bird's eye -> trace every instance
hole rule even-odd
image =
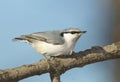
[[[79,34],[81,32],[73,31],[69,33],[73,34]]]

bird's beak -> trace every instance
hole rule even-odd
[[[88,31],[81,31],[79,32],[83,34],[87,32]]]

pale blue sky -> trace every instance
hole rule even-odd
[[[110,33],[111,29],[107,32],[108,27],[111,28],[112,26],[112,19],[113,19],[111,6],[113,1],[109,0],[1,0],[0,3],[0,29],[1,27],[0,34],[0,38],[1,36],[0,43],[1,54],[0,61],[0,69],[12,68],[26,64],[30,64],[38,61],[43,58],[43,57],[36,52],[31,46],[25,43],[16,42],[12,42],[12,39],[17,36],[19,36],[23,34],[27,34],[35,32],[53,30],[57,30],[66,28],[71,27],[78,27],[82,30],[87,30],[88,32],[81,37],[77,44],[74,51],[78,51],[87,49],[94,45],[104,45],[108,43],[106,42],[109,42]],[[61,81],[64,82],[94,82],[114,82],[113,78],[112,80],[112,75],[110,71],[113,70],[113,63],[106,61],[106,63],[102,63],[102,62],[85,66],[86,67],[78,68],[70,70],[61,76]],[[43,74],[45,75],[31,77],[20,81],[21,82],[50,82],[50,79],[48,74]],[[103,37],[106,36],[108,37]]]

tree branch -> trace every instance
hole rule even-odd
[[[78,53],[74,53],[73,55],[63,56],[62,56],[51,58],[47,61],[49,61],[49,67],[48,64],[46,61],[47,60],[42,60],[38,62],[33,64],[25,65],[18,67],[4,70],[0,70],[0,82],[16,82],[25,78],[36,75],[40,75],[46,73],[50,73],[51,78],[52,82],[60,82],[60,75],[67,71],[67,70],[77,67],[81,67],[86,65],[89,64],[102,61],[111,59],[115,59],[120,58],[120,42],[116,42],[118,43],[113,43],[113,44],[101,47],[97,46],[93,47],[90,49],[83,51],[82,51]]]

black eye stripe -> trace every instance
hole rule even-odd
[[[77,34],[81,32],[79,32],[69,32],[72,34]]]
[[[71,31],[73,32],[63,32],[59,35],[63,37],[65,33],[68,34],[66,33],[77,34],[82,33],[78,31],[79,32],[75,31]]]
[[[66,33],[77,34],[81,32],[79,32],[73,31],[71,32],[64,32],[62,33]]]

